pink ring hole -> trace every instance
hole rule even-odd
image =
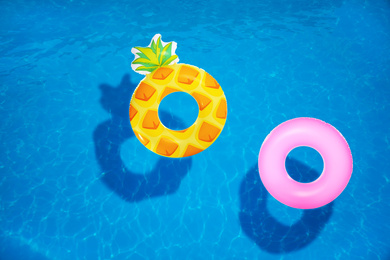
[[[285,161],[285,167],[287,172],[292,179],[298,182],[305,183],[310,183],[318,179],[323,171],[324,167],[323,159],[320,153],[316,150],[310,147],[304,146],[300,146],[295,148],[294,148],[289,152],[287,157]],[[298,161],[304,163],[308,167],[300,168],[293,162]]]

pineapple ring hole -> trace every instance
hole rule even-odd
[[[170,94],[163,98],[159,105],[158,110],[158,115],[161,122],[164,126],[172,130],[178,131],[186,129],[193,125],[198,117],[199,107],[195,99],[189,94],[185,92],[175,92]],[[166,113],[160,113],[160,111],[164,111]]]

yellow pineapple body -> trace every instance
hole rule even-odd
[[[136,136],[145,147],[154,152],[160,155],[168,157],[184,157],[194,155],[208,148],[217,138],[221,132],[226,121],[227,113],[227,103],[223,90],[215,79],[204,70],[191,65],[183,64],[175,64],[160,67],[155,70],[144,78],[140,83],[133,94],[130,104],[129,112],[131,125]],[[169,94],[178,91],[185,92],[191,95],[197,101],[199,108],[199,112],[198,117],[194,124],[185,130],[175,131],[164,126],[158,118],[158,108],[162,99]]]

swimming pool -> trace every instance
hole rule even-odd
[[[1,115],[0,192],[0,259],[290,259],[389,259],[390,167],[390,76],[390,1],[337,0],[327,1],[300,0],[234,1],[195,1],[184,3],[133,0],[110,3],[98,1],[2,1],[0,31],[0,111]],[[157,156],[142,146],[132,133],[128,117],[128,106],[132,92],[143,77],[131,71],[131,47],[147,45],[155,33],[161,33],[164,41],[177,41],[179,60],[204,69],[216,78],[223,88],[228,102],[228,117],[223,131],[216,142],[206,151],[187,159],[170,159]],[[335,126],[348,141],[354,160],[354,170],[347,189],[332,203],[316,210],[300,210],[289,208],[276,201],[266,192],[257,173],[257,156],[263,140],[272,129],[286,120],[301,116],[318,118]],[[317,154],[304,149],[288,157],[285,167],[293,177],[302,181],[314,180],[323,165]],[[186,121],[168,110],[161,113],[173,127],[180,127]],[[184,112],[192,113],[191,107],[182,106]]]

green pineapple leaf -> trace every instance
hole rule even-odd
[[[171,42],[166,45],[165,46],[162,50],[161,55],[159,61],[162,65],[163,64],[168,60],[171,55],[172,44]]]
[[[178,56],[176,55],[172,55],[174,56],[170,56],[162,65],[163,66],[169,65],[170,63],[176,59],[178,59]]]
[[[143,58],[139,58],[135,59],[132,63],[134,64],[147,65],[151,64],[153,65],[158,65],[156,66],[160,65],[156,62],[150,61],[149,59]]]
[[[158,59],[159,61],[162,53],[163,47],[163,45],[161,39],[161,35],[158,39],[157,48],[158,46]]]
[[[141,67],[138,67],[134,70],[137,72],[146,72],[150,73],[154,71],[154,70],[158,68],[158,66],[153,66],[149,67],[143,66],[139,66]]]
[[[152,40],[148,47],[136,47],[132,48],[132,52],[135,56],[135,58],[131,64],[132,69],[137,72],[144,75],[152,72],[160,67],[169,65],[177,63],[179,59],[175,52],[177,44],[174,42],[164,43],[161,39],[161,34],[156,34],[152,39]]]

